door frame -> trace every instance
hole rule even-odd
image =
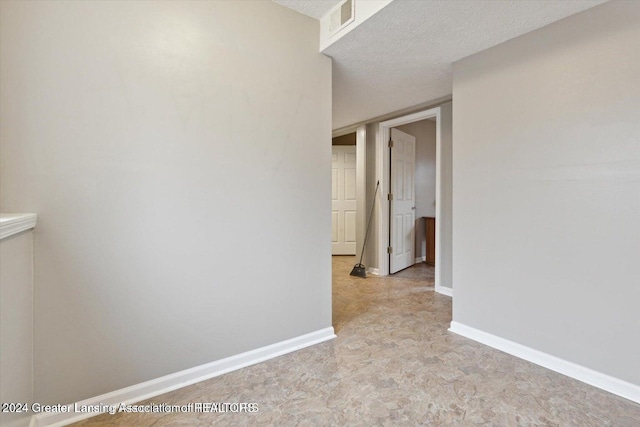
[[[435,288],[437,292],[441,289],[442,253],[442,241],[441,237],[444,231],[444,222],[437,218],[443,218],[444,212],[442,201],[442,181],[441,177],[442,171],[441,167],[442,161],[441,132],[441,107],[436,107],[427,110],[388,120],[379,123],[378,137],[376,139],[376,180],[380,181],[381,196],[377,211],[378,223],[378,236],[380,236],[378,247],[379,275],[384,276],[389,275],[389,255],[386,248],[390,245],[390,233],[389,222],[390,206],[387,197],[390,191],[390,156],[388,144],[391,128],[435,117],[436,121],[436,244],[435,277]]]

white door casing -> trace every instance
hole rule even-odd
[[[391,248],[390,259],[390,273],[392,274],[414,264],[415,239],[415,138],[392,127],[391,132],[391,156],[390,185],[392,197],[390,201],[390,244]]]
[[[332,255],[356,255],[356,146],[332,146]]]

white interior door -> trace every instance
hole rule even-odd
[[[356,146],[332,146],[332,255],[356,255]]]
[[[391,132],[391,176],[390,185],[392,197],[389,203],[390,207],[390,270],[391,274],[413,265],[415,261],[414,253],[415,248],[415,138],[392,127]]]

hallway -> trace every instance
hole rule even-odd
[[[152,403],[183,404],[198,402],[255,402],[260,410],[254,413],[212,413],[130,414],[102,415],[77,424],[86,426],[105,425],[166,426],[170,425],[263,426],[428,425],[449,426],[491,425],[498,426],[640,426],[640,406],[621,398],[451,333],[447,329],[451,316],[451,298],[433,292],[431,283],[408,279],[369,277],[365,279],[349,276],[355,257],[333,257],[333,316],[337,339],[283,356],[151,399]]]

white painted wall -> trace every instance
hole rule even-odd
[[[436,205],[435,201],[436,193],[436,121],[426,119],[420,121],[396,127],[401,131],[416,137],[415,175],[416,212],[415,235],[415,258],[421,258],[426,256],[426,242],[425,221],[422,217],[436,217]]]
[[[640,311],[637,306],[640,299],[640,155],[640,6],[638,2],[609,2],[460,61],[454,65],[453,228],[455,296],[453,302],[454,321],[640,386]]]
[[[319,22],[270,2],[16,2],[1,3],[1,202],[2,210],[39,212],[39,225],[35,235],[35,399],[42,403],[68,403],[331,326],[330,240],[331,60],[318,53]]]
[[[28,409],[33,402],[33,299],[34,295],[33,282],[33,231],[25,231],[0,240],[0,398],[0,402],[28,404]],[[22,412],[10,413],[0,412],[0,425],[17,427],[29,425],[31,412]]]

